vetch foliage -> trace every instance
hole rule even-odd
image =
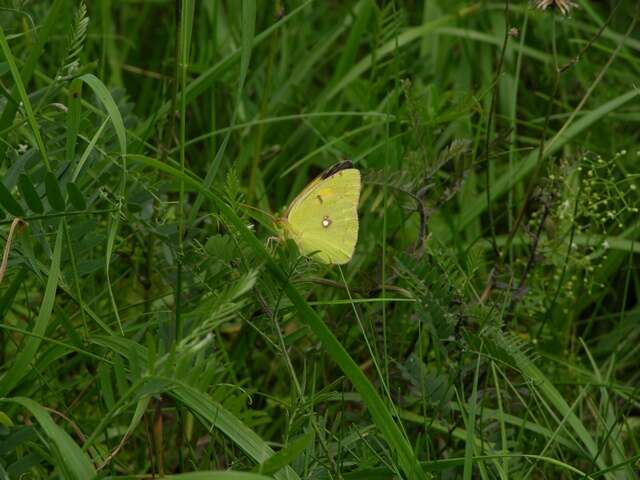
[[[355,0],[344,2],[277,1],[131,2],[50,0],[2,5],[0,19],[0,240],[3,256],[0,286],[0,478],[345,478],[486,478],[635,478],[640,451],[638,447],[638,208],[637,28],[634,2],[507,2],[502,4]],[[349,158],[362,173],[358,242],[351,262],[336,268],[300,256],[294,241],[274,242],[274,220],[308,182],[331,165]]]

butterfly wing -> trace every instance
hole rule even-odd
[[[358,237],[358,223],[357,208],[360,194],[361,182],[359,170],[353,168],[341,169],[326,178],[315,179],[294,201],[288,211],[287,221],[289,234],[297,244],[301,254],[306,255],[314,254],[313,258],[323,263],[338,264],[347,263],[352,257]]]
[[[317,177],[309,183],[306,186],[293,200],[290,204],[284,215],[287,219],[291,211],[295,208],[297,204],[307,196],[309,192],[315,188],[319,183],[331,177],[339,171],[347,169],[353,169],[353,164],[351,160],[346,160],[337,163],[328,168]]]

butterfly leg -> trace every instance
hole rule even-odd
[[[281,238],[277,236],[269,236],[266,242],[266,246],[267,250],[271,253],[275,250],[276,246],[281,240]]]

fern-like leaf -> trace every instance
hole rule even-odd
[[[87,8],[84,0],[80,4],[76,13],[68,40],[67,53],[61,70],[63,75],[71,75],[78,70],[80,65],[79,58],[80,54],[83,50],[87,34],[89,19],[87,15]]]

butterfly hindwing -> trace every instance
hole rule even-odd
[[[313,255],[314,259],[324,263],[339,264],[347,263],[351,259],[358,237],[358,220],[357,209],[361,186],[360,171],[354,168],[338,169],[330,177],[317,179],[296,198],[289,209],[287,219],[289,233],[298,246],[302,255]]]

